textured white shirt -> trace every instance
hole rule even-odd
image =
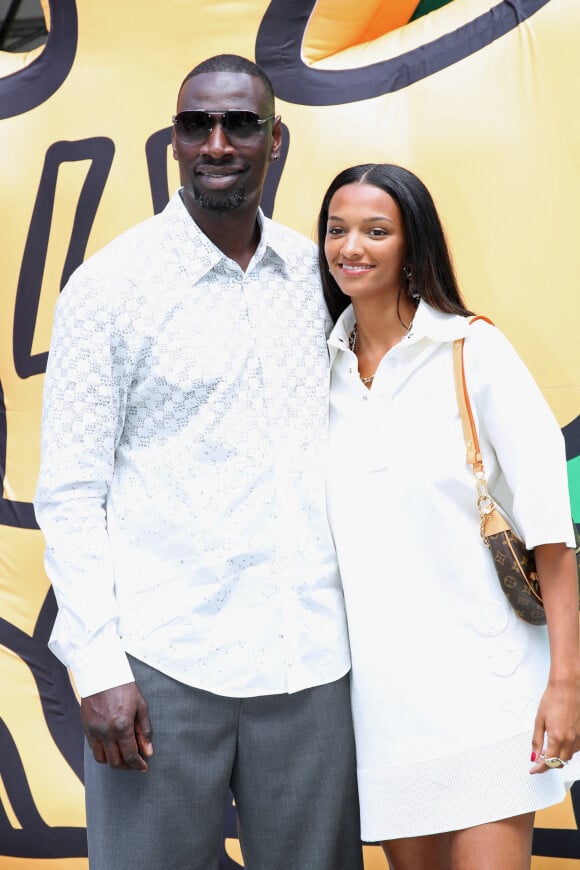
[[[312,242],[260,215],[261,242],[245,273],[202,234],[176,194],[163,212],[120,236],[76,271],[58,301],[45,385],[41,472],[35,500],[36,515],[46,538],[46,567],[60,605],[50,648],[72,671],[82,697],[133,679],[126,652],[184,683],[224,695],[240,697],[294,691],[340,678],[350,666],[343,598],[325,510],[325,468],[329,374],[324,309]]]

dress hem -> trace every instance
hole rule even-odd
[[[455,755],[385,768],[379,771],[358,768],[361,815],[361,838],[367,843],[460,830],[543,809],[561,802],[570,784],[580,778],[580,753],[565,768],[535,775],[529,774],[531,733],[527,732],[497,741],[491,745],[468,750]]]

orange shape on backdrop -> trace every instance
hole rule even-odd
[[[354,4],[351,0],[319,0],[316,4],[306,30],[303,43],[303,58],[308,65],[314,63],[352,46],[369,42],[408,23],[417,6],[417,0],[360,0]]]

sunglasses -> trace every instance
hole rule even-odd
[[[185,110],[173,116],[172,120],[178,138],[186,144],[197,144],[203,142],[212,131],[216,123],[220,123],[223,131],[230,140],[245,140],[257,134],[262,126],[275,117],[271,115],[263,119],[253,112],[244,110],[230,110],[214,113],[201,110]]]

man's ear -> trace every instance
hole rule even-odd
[[[283,134],[281,120],[281,116],[277,115],[273,121],[272,132],[272,146],[270,158],[271,161],[276,161],[280,158]]]

